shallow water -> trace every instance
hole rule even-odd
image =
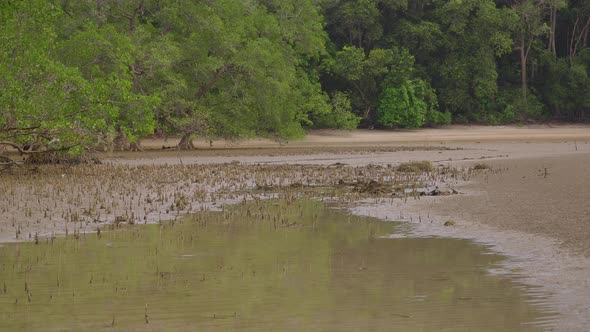
[[[449,239],[383,238],[379,236],[395,233],[399,224],[345,214],[327,208],[317,202],[258,201],[230,208],[223,212],[207,212],[189,216],[186,220],[158,225],[143,225],[94,234],[81,234],[79,238],[42,239],[39,243],[4,244],[0,249],[0,330],[89,331],[101,330],[142,331],[216,331],[239,330],[280,331],[433,331],[448,330],[483,331],[534,330],[551,320],[551,314],[542,310],[543,296],[532,295],[535,290],[518,283],[518,277],[490,274],[490,270],[498,267],[504,258],[468,241]]]

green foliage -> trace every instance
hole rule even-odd
[[[579,55],[579,61],[570,65],[565,59],[554,59],[548,56],[544,60],[544,64],[547,74],[547,78],[543,83],[543,94],[545,98],[545,102],[555,115],[563,119],[570,120],[574,120],[578,118],[584,118],[590,108],[590,51],[586,50]]]
[[[427,81],[416,77],[414,65],[415,59],[407,49],[401,48],[392,49],[391,65],[388,76],[383,80],[386,86],[380,99],[380,104],[378,110],[378,123],[383,126],[388,127],[416,128],[424,125],[431,126],[445,125],[451,123],[451,116],[449,112],[439,112],[438,98],[434,90]]]
[[[546,108],[541,99],[533,91],[529,90],[526,99],[520,97],[514,100],[513,107],[515,111],[516,117],[519,121],[533,119],[543,120],[546,116]]]
[[[326,36],[321,23],[318,8],[311,1],[301,0],[296,8],[292,2],[282,1],[273,2],[263,1],[264,6],[257,6],[243,2],[225,0],[210,3],[185,1],[180,5],[167,7],[161,10],[155,25],[161,27],[160,33],[167,37],[165,45],[174,51],[174,55],[157,74],[160,80],[159,84],[146,79],[146,85],[156,93],[163,86],[166,93],[164,106],[159,109],[157,115],[159,121],[167,130],[231,138],[241,138],[255,136],[279,136],[288,138],[301,137],[303,133],[303,126],[311,126],[310,115],[328,112],[328,96],[322,91],[317,72],[309,67],[307,59],[320,57],[325,51],[324,43]],[[156,45],[161,42],[156,38]]]
[[[387,76],[384,81],[385,86],[398,86],[411,79],[415,76],[414,73],[415,67],[414,69],[415,60],[414,56],[405,48],[398,48],[396,47],[392,49],[391,66],[390,72]]]
[[[357,128],[361,120],[361,118],[353,113],[351,105],[350,98],[348,94],[337,91],[332,96],[330,102],[331,110],[327,113],[318,114],[314,120],[314,128],[320,128],[353,129]]]
[[[470,123],[468,122],[482,123],[495,125],[512,123],[517,122],[522,122],[531,119],[544,119],[546,115],[545,107],[533,91],[528,91],[526,102],[522,97],[522,93],[519,86],[514,88],[501,89],[495,99],[486,103],[483,110],[477,113],[472,114],[470,118],[464,118],[460,119],[462,123]]]
[[[447,125],[451,124],[452,120],[452,116],[450,112],[447,111],[443,112],[437,110],[432,108],[429,108],[426,113],[426,118],[425,125],[432,127],[438,126]]]
[[[441,104],[452,113],[465,114],[481,111],[486,100],[494,99],[498,90],[497,84],[498,76],[496,65],[496,58],[510,52],[513,44],[510,32],[517,22],[517,17],[511,10],[497,8],[492,0],[467,0],[465,1],[448,1],[436,11],[437,18],[442,25],[446,43],[440,47],[447,55],[437,68],[440,79],[435,86],[438,90]]]
[[[413,1],[401,0],[186,0],[170,1],[148,0],[70,0],[0,1],[0,132],[0,139],[19,144],[33,144],[78,152],[99,143],[109,144],[116,136],[132,142],[157,130],[173,134],[233,138],[259,136],[301,138],[305,128],[370,126],[401,127],[435,126],[455,122],[505,123],[551,117],[570,120],[587,120],[590,107],[590,27],[590,7],[586,1],[540,0],[496,1],[490,0]]]
[[[155,126],[153,110],[160,102],[157,95],[147,96],[133,92],[133,82],[129,70],[129,65],[133,60],[135,50],[129,37],[116,31],[113,26],[107,26],[99,27],[91,22],[87,22],[82,29],[75,32],[69,39],[62,41],[57,52],[64,65],[80,68],[83,76],[93,87],[97,99],[94,108],[104,124],[103,130],[105,134],[122,134],[132,142],[143,136],[153,133]]]
[[[84,80],[77,69],[65,66],[57,61],[53,55],[56,34],[53,28],[60,15],[59,10],[49,3],[40,0],[36,1],[8,3],[3,1],[0,5],[0,45],[11,45],[0,50],[0,125],[0,141],[9,141],[19,144],[33,144],[38,148],[44,148],[50,145],[52,149],[72,148],[93,140],[93,135],[103,130],[103,123],[97,120],[100,116],[94,107],[100,100],[91,85]]]
[[[317,59],[326,53],[326,42],[329,38],[324,29],[324,20],[320,12],[320,8],[316,5],[316,1],[310,0],[262,0],[261,3],[264,4],[277,20],[282,39],[290,45],[294,49],[297,54],[310,58]]]
[[[68,132],[74,146],[86,140],[85,146],[100,142],[107,143],[121,135],[132,142],[153,132],[156,127],[165,132],[187,135],[218,136],[232,138],[257,136],[302,137],[304,126],[312,126],[311,117],[332,112],[328,95],[322,91],[318,73],[313,64],[325,55],[326,36],[319,8],[312,0],[288,1],[242,1],[222,0],[213,2],[183,0],[169,3],[136,0],[95,2],[88,0],[74,1],[62,0],[58,6],[40,1],[25,3],[2,2],[2,45],[18,45],[13,51],[7,49],[0,70],[5,78],[0,83],[7,92],[0,96],[2,104],[1,131],[22,141],[39,140],[28,135],[15,135],[7,130],[29,126],[48,132],[46,142]],[[17,68],[31,68],[30,82],[16,77],[25,73]],[[22,95],[27,90],[40,93]]]
[[[378,1],[372,0],[352,0],[350,1],[345,1],[339,6],[333,8],[333,14],[330,15],[332,22],[329,21],[329,26],[335,35],[346,40],[348,45],[354,45],[360,48],[366,46],[370,45],[382,37],[383,29],[380,23],[381,15],[378,6]]]
[[[365,58],[366,58],[364,50],[353,46],[346,46],[336,54],[335,63],[333,69],[334,72],[349,81],[359,81],[365,76],[366,72],[365,70],[368,66]]]
[[[426,113],[428,108],[426,102],[417,95],[417,90],[416,86],[420,84],[418,81],[407,81],[398,87],[389,87],[384,89],[377,112],[378,114],[378,123],[383,126],[389,128],[416,128],[422,126],[425,122]]]
[[[379,94],[381,90],[380,86],[386,76],[390,73],[390,69],[393,59],[393,54],[392,50],[378,49],[373,49],[366,55],[364,50],[353,46],[346,46],[336,54],[334,63],[331,69],[336,77],[341,80],[346,89],[351,92],[351,100],[354,113],[361,117],[362,119],[371,121],[374,116],[374,112],[378,103]]]

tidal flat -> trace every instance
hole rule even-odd
[[[306,141],[287,147],[277,147],[276,143],[244,142],[244,148],[207,148],[186,152],[153,150],[140,153],[119,153],[101,156],[103,165],[64,165],[19,167],[1,174],[0,182],[0,252],[10,252],[11,248],[40,248],[49,241],[84,242],[94,237],[158,228],[170,222],[177,224],[186,216],[205,211],[228,211],[241,205],[271,199],[288,202],[314,200],[328,203],[331,207],[394,222],[395,229],[383,235],[405,245],[419,241],[434,241],[433,237],[453,238],[497,256],[496,267],[482,269],[514,285],[523,295],[524,301],[540,314],[516,329],[578,330],[590,323],[589,289],[587,277],[590,272],[588,231],[588,160],[590,145],[588,128],[535,128],[464,128],[397,133],[367,132],[310,134]],[[29,291],[5,301],[12,304],[35,299],[38,291],[22,281],[16,285],[5,284],[7,292],[20,289]],[[143,301],[143,315],[148,314],[149,325],[135,325],[138,329],[174,329],[155,328],[152,310],[154,303]],[[121,257],[142,247],[140,239],[118,249]],[[217,321],[240,312],[211,312]],[[117,326],[119,318],[112,314],[105,328]],[[412,314],[394,313],[409,323]],[[97,279],[91,274],[79,279],[94,283]],[[412,257],[412,252],[397,247],[398,253]],[[356,293],[359,302],[370,293]],[[456,320],[455,330],[463,326],[463,321]],[[462,296],[461,301],[471,301],[469,296]],[[439,330],[432,325],[424,330]],[[320,330],[331,330],[318,325]]]
[[[417,331],[449,328],[468,331],[536,330],[551,322],[555,314],[545,307],[546,296],[520,282],[518,275],[497,275],[489,272],[502,264],[503,257],[467,240],[436,238],[387,238],[397,232],[401,224],[335,211],[322,202],[293,199],[250,201],[216,211],[194,213],[173,221],[147,225],[124,225],[100,232],[41,239],[37,244],[33,242],[4,244],[0,249],[0,281],[3,287],[0,293],[0,329],[59,331],[94,330],[139,331],[165,330],[206,331],[244,330],[325,331],[356,330],[388,331],[392,330]]]

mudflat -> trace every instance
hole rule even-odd
[[[155,223],[176,218],[183,214],[208,209],[223,209],[223,205],[258,197],[274,197],[273,192],[280,189],[295,192],[303,188],[338,191],[341,184],[364,184],[350,188],[346,195],[347,202],[353,212],[391,220],[404,220],[414,224],[418,236],[439,236],[467,238],[495,246],[496,250],[516,259],[511,267],[530,277],[527,281],[555,295],[556,310],[564,317],[556,327],[567,329],[589,324],[590,310],[587,300],[590,295],[587,278],[590,271],[590,126],[539,126],[497,127],[453,126],[448,128],[405,131],[313,131],[302,141],[278,143],[267,139],[232,142],[195,140],[196,151],[176,151],[168,148],[176,144],[175,138],[143,140],[144,152],[118,152],[100,154],[103,165],[57,166],[40,167],[31,173],[2,174],[0,181],[0,240],[4,242],[36,240],[47,236],[95,232],[111,224],[126,223]],[[396,195],[392,190],[364,190],[372,184],[389,181],[409,190],[412,182],[420,182],[428,192],[439,186],[459,194],[449,195]],[[399,174],[394,168],[408,161],[430,161],[435,170],[430,177]]]
[[[463,188],[467,194],[460,197],[452,197],[432,203],[430,207],[436,213],[449,219],[461,219],[505,229],[533,233],[556,239],[560,245],[575,254],[590,255],[590,153],[577,151],[580,153],[518,159],[495,160],[489,162],[490,167],[499,171],[491,172]]]
[[[454,167],[469,167],[478,163],[485,163],[491,169],[461,184],[462,190],[469,194],[424,201],[433,212],[447,219],[464,219],[497,227],[539,234],[557,239],[565,247],[575,253],[590,254],[590,208],[590,126],[578,125],[556,126],[537,125],[525,127],[505,126],[500,127],[452,126],[448,128],[399,131],[339,131],[329,130],[312,132],[303,140],[280,144],[269,140],[251,140],[230,143],[221,141],[209,142],[194,140],[198,150],[188,151],[161,150],[163,146],[174,146],[175,139],[147,139],[143,141],[144,152],[131,153],[125,152],[106,153],[99,156],[111,167],[121,165],[129,167],[220,164],[238,161],[244,165],[263,164],[269,165],[282,164],[326,165],[339,164],[352,166],[379,165],[394,165],[413,160],[427,160],[436,165],[450,165]],[[10,198],[6,197],[0,224],[0,239],[9,240],[16,235],[6,224],[15,222],[15,216],[24,211],[20,218],[25,218],[35,200],[49,210],[55,202],[32,195],[28,198],[26,194],[17,197],[17,204],[9,204]],[[51,194],[51,188],[59,188],[59,182],[68,181],[70,169],[49,172],[52,180],[44,184],[40,178],[35,185],[46,189],[45,197]],[[5,188],[13,188],[17,191],[20,184],[26,184],[28,180],[0,177]],[[36,227],[45,228],[43,220],[26,221],[29,233]],[[131,170],[125,180],[131,188],[134,182]],[[77,191],[76,180],[70,179],[69,190]],[[94,176],[95,185],[98,189],[105,183]],[[53,223],[65,218],[65,215],[52,218]]]
[[[590,255],[590,126],[577,125],[559,126],[534,125],[526,127],[504,126],[499,127],[453,126],[443,129],[430,129],[386,132],[363,130],[349,132],[329,130],[311,132],[305,140],[292,142],[279,147],[278,143],[267,140],[255,140],[234,144],[214,142],[212,146],[205,142],[194,141],[201,150],[177,154],[158,152],[157,147],[176,144],[174,138],[168,141],[149,139],[143,143],[149,150],[146,155],[114,154],[109,160],[114,163],[138,165],[144,164],[211,163],[233,161],[238,155],[241,162],[283,164],[322,164],[345,163],[350,165],[393,164],[415,160],[427,160],[435,163],[467,167],[484,163],[490,170],[462,185],[465,195],[446,197],[418,205],[421,210],[426,203],[434,215],[441,215],[440,219],[463,219],[504,229],[512,229],[555,238],[562,245],[573,253]]]
[[[368,130],[346,131],[313,131],[303,140],[279,144],[270,140],[249,140],[236,143],[220,141],[209,142],[195,140],[196,151],[170,151],[161,148],[176,144],[175,139],[147,139],[142,142],[146,151],[132,153],[126,152],[104,153],[99,156],[108,165],[99,167],[147,167],[184,165],[203,165],[239,162],[243,165],[317,165],[324,166],[336,164],[358,167],[369,165],[396,165],[409,161],[430,161],[435,165],[458,167],[470,167],[476,164],[484,164],[491,168],[462,183],[456,183],[466,195],[423,200],[415,209],[427,209],[442,219],[466,220],[505,229],[512,229],[554,238],[574,254],[590,255],[590,206],[590,126],[578,125],[562,125],[556,126],[537,125],[524,127],[509,126],[493,127],[469,126],[452,126],[448,128],[398,131],[376,131]],[[30,197],[25,193],[9,197],[5,194],[0,223],[0,238],[4,240],[16,239],[15,232],[8,224],[14,224],[17,217],[27,225],[27,233],[35,233],[35,228],[48,231],[47,222],[31,210],[50,211],[56,203],[50,199],[53,189],[75,191],[81,190],[82,182],[68,174],[75,174],[70,167],[46,172],[50,179],[47,183],[37,174],[16,179],[9,176],[0,177],[0,182],[14,194],[28,184]],[[108,191],[100,193],[106,182],[95,176],[83,187],[96,186],[95,195],[109,195]],[[132,189],[135,182],[132,169],[118,175],[126,177],[118,183]],[[71,215],[76,203],[70,199],[70,213],[51,217],[52,225]],[[173,184],[165,179],[158,179],[160,184]],[[33,186],[40,188],[40,193],[34,194]],[[118,207],[110,207],[114,215]],[[167,217],[169,213],[157,211]],[[225,188],[216,188],[218,193]]]

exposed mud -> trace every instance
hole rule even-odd
[[[195,143],[198,149],[193,151],[160,151],[162,140],[145,141],[144,147],[155,149],[140,153],[119,153],[102,155],[104,165],[74,166],[42,166],[29,171],[0,177],[0,241],[32,240],[63,233],[78,237],[85,232],[95,232],[114,223],[153,223],[173,219],[182,214],[209,209],[220,209],[233,202],[272,197],[314,197],[360,207],[354,211],[390,220],[407,220],[413,225],[407,234],[415,236],[438,235],[472,239],[494,245],[494,249],[514,258],[506,269],[518,269],[529,277],[528,282],[552,293],[555,307],[562,315],[554,327],[560,329],[575,329],[590,324],[589,288],[585,286],[590,267],[589,201],[590,127],[579,126],[558,127],[513,128],[454,127],[449,129],[400,132],[379,132],[373,131],[341,132],[325,131],[313,133],[304,142],[291,142],[285,147],[269,141],[251,141],[227,145],[217,142],[212,145]],[[433,168],[431,173],[411,172],[400,168],[404,162],[429,161]]]
[[[465,195],[441,198],[427,197],[402,203],[385,204],[368,201],[352,209],[355,213],[386,219],[404,220],[411,224],[406,233],[407,237],[426,237],[437,236],[469,239],[493,246],[493,250],[506,254],[512,258],[504,264],[504,271],[524,273],[526,282],[552,294],[555,310],[562,314],[554,324],[553,329],[577,331],[590,324],[590,281],[590,227],[590,153],[579,153],[555,157],[502,160],[493,161],[468,183],[456,187]]]
[[[138,166],[116,165],[46,166],[27,172],[21,172],[2,178],[4,191],[0,193],[0,210],[2,217],[0,224],[0,239],[21,241],[58,234],[74,234],[97,231],[106,224],[135,223],[154,223],[174,219],[178,216],[187,213],[220,208],[224,205],[246,200],[272,197],[277,194],[285,197],[298,196],[338,199],[349,202],[369,197],[390,199],[412,197],[435,191],[439,187],[449,187],[468,178],[471,173],[458,171],[450,172],[443,167],[428,173],[415,173],[399,172],[393,167],[368,165],[335,167],[318,165],[270,165],[233,163],[210,164]]]

